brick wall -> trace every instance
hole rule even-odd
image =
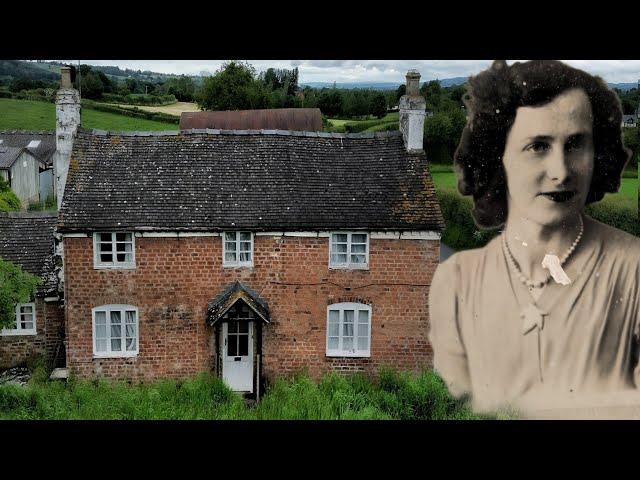
[[[46,303],[43,298],[36,298],[36,335],[16,335],[0,336],[0,368],[8,368],[34,361],[38,357],[42,357],[49,363],[53,362],[60,332],[64,324],[64,310],[57,301]]]
[[[214,368],[215,341],[213,329],[205,324],[206,305],[229,283],[238,280],[258,292],[269,304],[272,322],[263,328],[263,354],[262,371],[268,378],[305,369],[315,378],[329,370],[374,372],[384,364],[407,371],[432,366],[432,352],[428,340],[428,287],[407,284],[429,284],[438,262],[439,241],[417,240],[370,240],[370,270],[328,270],[329,238],[256,236],[254,245],[254,267],[249,269],[222,268],[221,237],[153,238],[136,238],[136,268],[132,270],[94,270],[91,238],[65,238],[65,294],[67,301],[67,365],[80,377],[103,376],[138,380],[171,377],[183,377]],[[330,358],[325,356],[327,304],[345,301],[358,301],[372,305],[371,358]],[[93,359],[91,308],[106,304],[132,304],[139,308],[139,356],[127,359]]]

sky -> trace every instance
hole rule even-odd
[[[291,69],[298,66],[300,83],[319,82],[385,82],[404,83],[407,70],[416,68],[421,74],[424,81],[473,75],[486,68],[491,64],[491,60],[246,60],[260,72],[270,67]],[[81,62],[93,65],[112,65],[137,70],[148,70],[161,73],[197,75],[206,72],[210,74],[215,72],[225,60],[81,60]],[[640,60],[565,60],[568,64],[600,76],[610,83],[634,83],[640,81]],[[63,60],[63,62],[77,63],[77,60]],[[508,60],[509,65],[516,60]]]

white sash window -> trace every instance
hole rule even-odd
[[[223,246],[223,267],[253,267],[253,236],[252,232],[224,232],[222,236]]]
[[[330,238],[330,259],[329,264],[330,268],[359,269],[368,269],[369,257],[369,233],[345,232],[333,232]]]
[[[371,324],[371,306],[365,304],[355,303],[340,303],[327,306],[327,333],[326,356],[370,357]]]
[[[93,347],[94,357],[122,357],[137,356],[139,349],[138,342],[139,338],[138,331],[138,309],[130,305],[107,305],[94,308],[92,311],[93,317]]]
[[[133,233],[129,232],[96,232],[93,237],[94,239],[94,268],[135,268],[135,241]]]
[[[35,303],[27,303],[23,304],[17,304],[15,312],[15,323],[12,328],[2,329],[0,334],[4,336],[13,335],[36,335],[36,308]]]

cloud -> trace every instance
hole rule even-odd
[[[279,68],[299,68],[300,82],[328,82],[373,81],[402,83],[407,71],[415,68],[421,73],[423,81],[456,77],[465,77],[476,74],[490,66],[492,60],[247,60],[259,71],[263,71],[270,67]],[[164,73],[187,74],[196,75],[202,72],[214,73],[226,60],[87,60],[82,63],[98,65],[115,65],[136,70],[149,70]],[[640,60],[565,60],[571,65],[602,77],[610,83],[634,82],[640,81]],[[508,64],[516,61],[509,59]]]

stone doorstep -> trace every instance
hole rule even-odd
[[[66,380],[68,377],[68,369],[66,368],[54,368],[49,378],[52,380]]]

